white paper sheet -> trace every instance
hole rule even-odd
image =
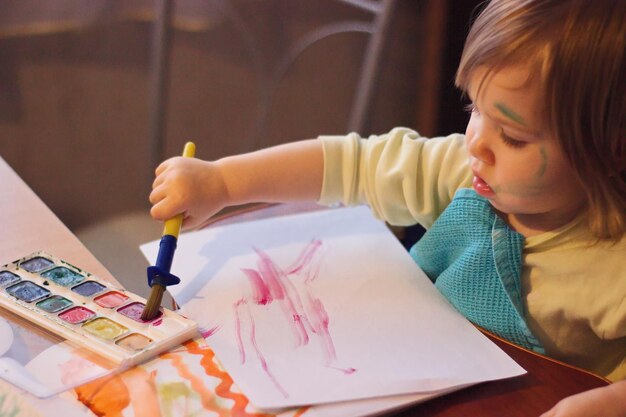
[[[337,209],[211,228],[181,235],[171,271],[182,279],[181,284],[168,288],[187,316],[197,321],[204,330],[207,341],[240,388],[257,407],[270,409],[412,393],[433,394],[480,382],[520,375],[524,370],[479,332],[443,298],[384,224],[374,219],[366,207]],[[141,250],[151,263],[156,259],[159,243],[155,241],[142,245]]]

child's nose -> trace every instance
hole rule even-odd
[[[475,130],[469,139],[468,137],[468,150],[471,156],[475,158],[488,165],[493,165],[495,162],[495,155],[492,150],[489,140],[482,130]]]

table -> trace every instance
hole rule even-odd
[[[24,182],[10,166],[0,157],[0,265],[4,265],[38,250],[43,250],[53,254],[63,259],[71,259],[88,271],[102,278],[114,283],[119,284],[116,280],[44,203]]]
[[[321,417],[388,414],[394,409],[402,417],[417,416],[498,415],[517,416],[538,415],[549,408],[562,397],[607,384],[603,379],[519,348],[490,335],[490,338],[527,370],[527,375],[503,381],[488,382],[420,404],[411,404],[411,397],[382,398],[363,402],[300,408],[275,414],[265,413],[254,409],[243,394],[234,386],[232,379],[219,364],[210,348],[203,344],[203,339],[199,337],[145,364],[47,399],[35,398],[0,380],[0,393],[5,396],[3,407],[13,407],[21,415],[66,417],[81,416],[205,416],[240,416]],[[3,237],[0,243],[0,261],[5,264],[36,250],[45,250],[111,282],[117,281],[45,205],[0,157],[0,228]],[[218,224],[319,209],[310,204],[292,204],[267,207],[231,214],[215,220]]]

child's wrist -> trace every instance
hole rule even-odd
[[[231,157],[226,157],[212,163],[214,167],[214,171],[212,176],[212,187],[216,187],[214,195],[220,199],[219,205],[223,208],[247,203],[241,188],[241,177],[245,175],[237,168],[235,160]]]

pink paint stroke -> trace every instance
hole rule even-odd
[[[245,307],[246,317],[249,323],[250,329],[249,334],[250,342],[254,350],[263,370],[277,389],[285,398],[289,397],[288,393],[280,384],[271,371],[270,371],[265,358],[260,349],[256,340],[256,328],[253,316],[250,311],[248,302],[243,297],[235,302],[233,306],[235,314],[235,328],[238,348],[240,355],[240,361],[242,365],[246,363],[246,354],[241,335],[241,317],[240,310]]]
[[[357,371],[354,367],[343,368],[333,365],[337,359],[336,351],[329,328],[330,319],[321,299],[314,295],[312,284],[318,277],[320,272],[322,256],[320,252],[322,241],[314,238],[300,253],[295,262],[283,271],[264,251],[253,248],[258,256],[257,269],[245,268],[240,269],[248,279],[251,289],[251,301],[243,297],[234,303],[235,331],[242,365],[246,362],[246,354],[241,332],[242,317],[241,310],[245,304],[246,318],[249,324],[249,334],[250,342],[264,371],[279,391],[286,397],[289,396],[270,371],[265,358],[258,346],[256,339],[256,328],[248,301],[258,305],[269,305],[274,301],[278,302],[289,327],[294,337],[296,348],[309,343],[309,331],[316,335],[323,354],[325,366],[348,375]],[[291,279],[300,279],[305,284],[301,295]]]
[[[256,328],[254,318],[249,308],[249,304],[246,304],[246,308],[247,316],[250,322],[250,341],[255,351],[257,358],[261,364],[261,367],[277,389],[283,396],[284,398],[288,398],[289,396],[287,392],[280,384],[271,371],[270,371],[265,358],[258,346],[256,339]]]
[[[309,265],[316,251],[320,248],[322,244],[321,240],[317,239],[313,239],[301,253],[295,263],[287,269],[289,275],[299,273],[305,266]]]
[[[239,311],[240,306],[247,302],[243,298],[238,300],[234,303],[235,325],[235,330],[237,342],[238,349],[240,354],[240,363],[244,365],[246,360],[245,349],[242,341],[241,332],[241,321]]]
[[[260,305],[266,305],[272,302],[273,298],[269,288],[263,280],[262,276],[257,271],[252,269],[245,268],[241,269],[248,278],[250,282],[252,289],[252,297],[255,304]]]
[[[203,330],[200,332],[203,338],[206,339],[215,334],[221,327],[222,326],[217,325],[216,326]]]
[[[286,319],[294,336],[296,347],[302,346],[308,344],[309,339],[307,331],[304,327],[307,323],[303,322],[302,305],[300,298],[293,284],[288,280],[287,276],[271,259],[267,254],[255,248],[255,250],[259,258],[257,263],[261,277],[267,282],[270,290],[275,289],[277,293],[276,299],[281,300],[280,306],[284,313]]]

